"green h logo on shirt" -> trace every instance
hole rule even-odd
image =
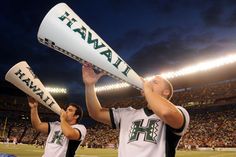
[[[151,142],[156,144],[157,142],[158,125],[158,122],[161,120],[155,119],[149,119],[147,124],[148,125],[144,127],[142,126],[144,119],[140,119],[142,120],[139,120],[132,122],[132,125],[130,130],[129,139],[129,143],[131,142],[138,141],[140,133],[144,133],[145,135],[144,139],[143,140],[147,142]]]
[[[64,136],[62,132],[58,131],[55,131],[52,139],[50,143],[55,143],[62,146],[62,141]]]

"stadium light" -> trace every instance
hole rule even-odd
[[[99,87],[96,87],[95,90],[97,92],[110,90],[124,88],[131,86],[127,83],[117,83],[115,84],[107,85]]]
[[[173,78],[191,74],[203,71],[211,70],[212,69],[226,65],[231,64],[236,62],[236,54],[232,54],[225,57],[223,57],[216,59],[210,60],[196,64],[197,65],[188,66],[176,71],[163,73],[160,75],[167,79],[171,79]],[[131,86],[127,83],[117,83],[115,84],[100,86],[95,88],[96,92],[106,91],[116,89],[125,88]],[[153,79],[155,75],[154,75],[152,76],[150,76],[143,79],[148,80],[149,80]]]
[[[67,89],[66,88],[52,87],[46,87],[46,90],[50,92],[50,93],[61,94],[67,94]]]
[[[236,62],[236,55],[231,55],[224,57],[213,60],[211,60],[196,64],[196,65],[186,67],[177,71],[173,72],[169,72],[161,74],[163,77],[169,79],[177,77],[186,75],[195,73],[197,72],[211,70],[211,69],[219,67]]]

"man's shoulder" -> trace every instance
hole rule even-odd
[[[111,108],[112,111],[116,113],[130,114],[131,114],[138,111],[138,110],[135,109],[131,107],[127,107],[123,108]]]
[[[81,124],[75,123],[77,124],[73,124],[72,126],[85,127],[83,124]]]
[[[186,132],[189,125],[190,119],[189,113],[188,112],[184,107],[180,106],[175,106],[179,109],[177,110],[180,110],[183,116],[184,120],[183,126],[182,127],[178,129],[174,129],[169,126],[167,126],[167,131],[168,129],[176,135],[180,136],[184,136],[182,135]]]
[[[134,109],[134,108],[130,106],[131,107],[125,107],[119,108],[121,107],[116,108],[112,108],[112,110],[126,111],[135,111],[137,109]]]
[[[53,121],[51,122],[47,122],[51,125],[60,125],[60,122],[58,121]]]
[[[188,116],[189,118],[189,113],[188,112],[184,107],[180,106],[176,106],[182,113],[184,116]]]
[[[86,129],[86,127],[82,124],[75,124],[71,126],[74,128],[81,129],[87,130]]]

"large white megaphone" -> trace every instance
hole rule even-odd
[[[100,71],[104,70],[111,76],[117,79],[122,80],[130,84],[134,87],[138,89],[142,89],[142,80],[132,68],[108,45],[78,16],[64,3],[59,3],[50,10],[44,18],[40,26],[38,33],[38,40],[45,45],[54,49],[82,63],[86,61],[93,64]]]
[[[53,111],[59,115],[60,115],[60,111],[61,109],[60,107],[53,98],[38,78],[33,72],[30,66],[24,61],[22,61],[13,66],[7,73],[5,76],[5,80],[9,81],[11,83],[24,92],[35,99],[42,104]]]

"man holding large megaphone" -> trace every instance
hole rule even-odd
[[[86,128],[82,125],[78,124],[79,120],[82,118],[83,112],[81,108],[81,107],[76,104],[72,103],[70,103],[65,111],[61,108],[60,115],[60,123],[59,121],[53,122],[41,122],[41,121],[38,114],[38,103],[34,98],[30,97],[28,97],[29,107],[30,105],[32,127],[33,126],[37,131],[48,134],[48,139],[47,137],[46,145],[43,157],[53,157],[51,156],[60,157],[73,157],[75,154],[76,149],[77,149],[82,142],[82,141],[85,137],[86,133]]]
[[[42,83],[39,79],[34,73],[30,66],[24,61],[22,61],[13,66],[6,74],[5,79],[30,96],[28,99],[29,105],[31,109],[31,118],[32,126],[38,131],[49,134],[46,143],[45,151],[43,157],[68,157],[66,156],[73,157],[77,148],[82,142],[85,137],[86,133],[86,128],[82,125],[78,124],[79,120],[82,118],[83,112],[80,106],[73,103],[69,104],[65,112],[61,107],[60,107],[51,95],[46,89]],[[54,112],[60,116],[60,121],[52,122],[41,122],[38,113],[38,102]]]
[[[175,157],[175,150],[180,139],[186,130],[189,124],[189,114],[183,107],[175,105],[169,101],[173,93],[173,88],[169,81],[158,75],[151,81],[143,81],[143,89],[142,94],[145,98],[147,102],[147,108],[142,108],[137,110],[131,107],[125,108],[111,109],[103,108],[98,99],[95,90],[95,83],[105,74],[101,73],[97,74],[95,73],[91,64],[85,63],[82,69],[83,79],[85,86],[86,103],[89,114],[92,118],[98,121],[120,129],[119,138],[119,144],[118,157],[128,157],[132,156],[139,157]]]

